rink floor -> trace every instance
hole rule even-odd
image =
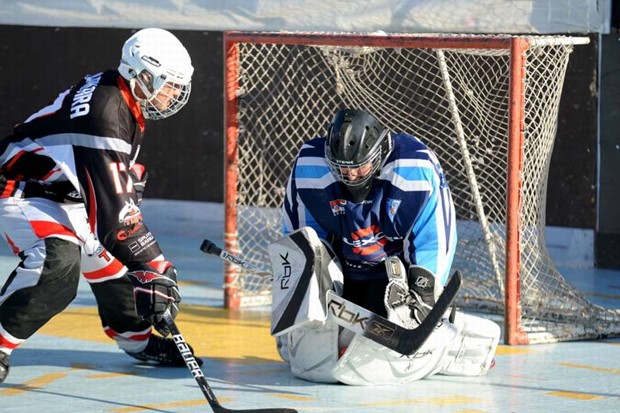
[[[205,362],[202,369],[217,398],[226,408],[237,409],[276,407],[290,407],[302,412],[360,412],[367,413],[452,412],[457,413],[620,412],[620,339],[520,346],[499,346],[495,367],[486,377],[468,378],[439,376],[402,386],[366,387],[316,384],[293,378],[277,355],[269,329],[268,308],[229,311],[222,308],[222,262],[201,252],[198,247],[205,236],[221,245],[223,229],[222,206],[218,204],[146,200],[143,209],[149,227],[159,240],[166,255],[179,269],[183,299],[182,311],[177,320],[181,332]],[[84,281],[76,299],[67,310],[55,318],[11,355],[11,373],[6,382],[0,385],[0,413],[186,412],[207,412],[212,411],[186,368],[155,368],[143,365],[125,355],[101,330],[93,296]],[[611,308],[620,308],[620,272],[571,267],[562,271],[569,280],[579,285],[592,301]],[[4,281],[17,261],[4,245],[0,245],[0,283]]]

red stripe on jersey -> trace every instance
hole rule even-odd
[[[128,85],[126,80],[119,74],[117,81],[120,91],[131,112],[136,120],[140,128],[141,132],[144,132],[145,126],[145,120],[141,110],[140,106],[134,97]]]
[[[18,160],[25,154],[28,152],[33,153],[39,152],[40,151],[44,149],[42,148],[36,148],[35,150],[29,151],[22,150],[18,152],[15,156],[12,157],[10,161],[5,164],[5,170],[10,171]]]
[[[21,150],[13,157],[11,159],[7,164],[6,162],[5,169],[8,171],[10,171],[18,160],[27,152],[23,150]]]
[[[88,187],[88,197],[87,201],[88,209],[88,222],[92,233],[96,235],[96,230],[97,208],[95,194],[94,186],[88,170],[85,171]]]
[[[61,224],[53,222],[47,221],[30,221],[31,226],[36,235],[40,238],[45,238],[54,235],[59,235],[68,236],[77,239],[75,232],[69,228]]]
[[[49,171],[49,172],[42,177],[41,178],[42,181],[44,181],[48,179],[51,176],[57,172],[61,171],[61,169],[60,168],[56,168]]]
[[[7,198],[13,195],[15,188],[16,181],[14,180],[7,180],[5,186],[3,190],[0,194],[0,198]]]
[[[4,235],[7,242],[11,248],[13,253],[16,255],[19,253],[19,249],[14,242],[9,236],[6,232]]]
[[[122,263],[116,259],[113,259],[112,262],[105,267],[96,271],[86,272],[82,273],[87,280],[98,280],[103,278],[112,277],[122,273],[124,267]]]

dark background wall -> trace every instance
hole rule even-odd
[[[222,36],[220,32],[189,31],[173,31],[187,47],[196,69],[189,103],[181,112],[170,118],[148,124],[140,161],[146,164],[150,174],[145,197],[218,202],[223,202],[223,77]],[[125,29],[0,26],[0,77],[2,84],[0,91],[0,137],[9,134],[13,124],[21,121],[53,99],[59,93],[88,73],[117,67],[123,42],[133,33]],[[570,61],[563,94],[556,142],[551,165],[547,206],[547,221],[549,225],[588,228],[596,228],[596,206],[597,37],[593,35],[591,45],[576,47]]]
[[[599,206],[597,216],[597,230],[595,242],[596,258],[596,265],[603,268],[620,268],[620,145],[620,32],[602,36],[601,78],[600,99],[601,110],[600,125],[599,164]]]

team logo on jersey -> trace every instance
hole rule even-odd
[[[361,256],[370,262],[378,260],[385,255],[383,248],[388,242],[379,226],[375,225],[372,225],[367,228],[359,229],[351,233],[351,239],[342,238],[344,242],[352,247],[352,252]]]
[[[138,223],[142,221],[142,217],[141,212],[138,206],[134,202],[131,198],[129,201],[125,202],[124,206],[121,210],[119,214],[119,223],[127,226]]]
[[[131,235],[140,229],[143,221],[141,212],[138,206],[130,199],[129,201],[125,202],[125,206],[120,210],[118,217],[119,221],[124,227],[117,232],[117,239],[122,241],[126,239]]]
[[[402,201],[403,200],[388,198],[386,202],[386,208],[388,216],[393,223],[394,219],[394,218],[400,205]]]
[[[329,202],[331,210],[334,216],[343,215],[345,214],[345,208],[347,201],[343,199],[337,199]]]

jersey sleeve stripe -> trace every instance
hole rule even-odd
[[[132,148],[131,144],[119,138],[115,138],[102,136],[97,136],[74,133],[68,133],[64,134],[60,134],[50,135],[36,139],[42,146],[47,147],[70,145],[76,147],[83,147],[102,150],[109,150],[126,154],[131,154]]]

